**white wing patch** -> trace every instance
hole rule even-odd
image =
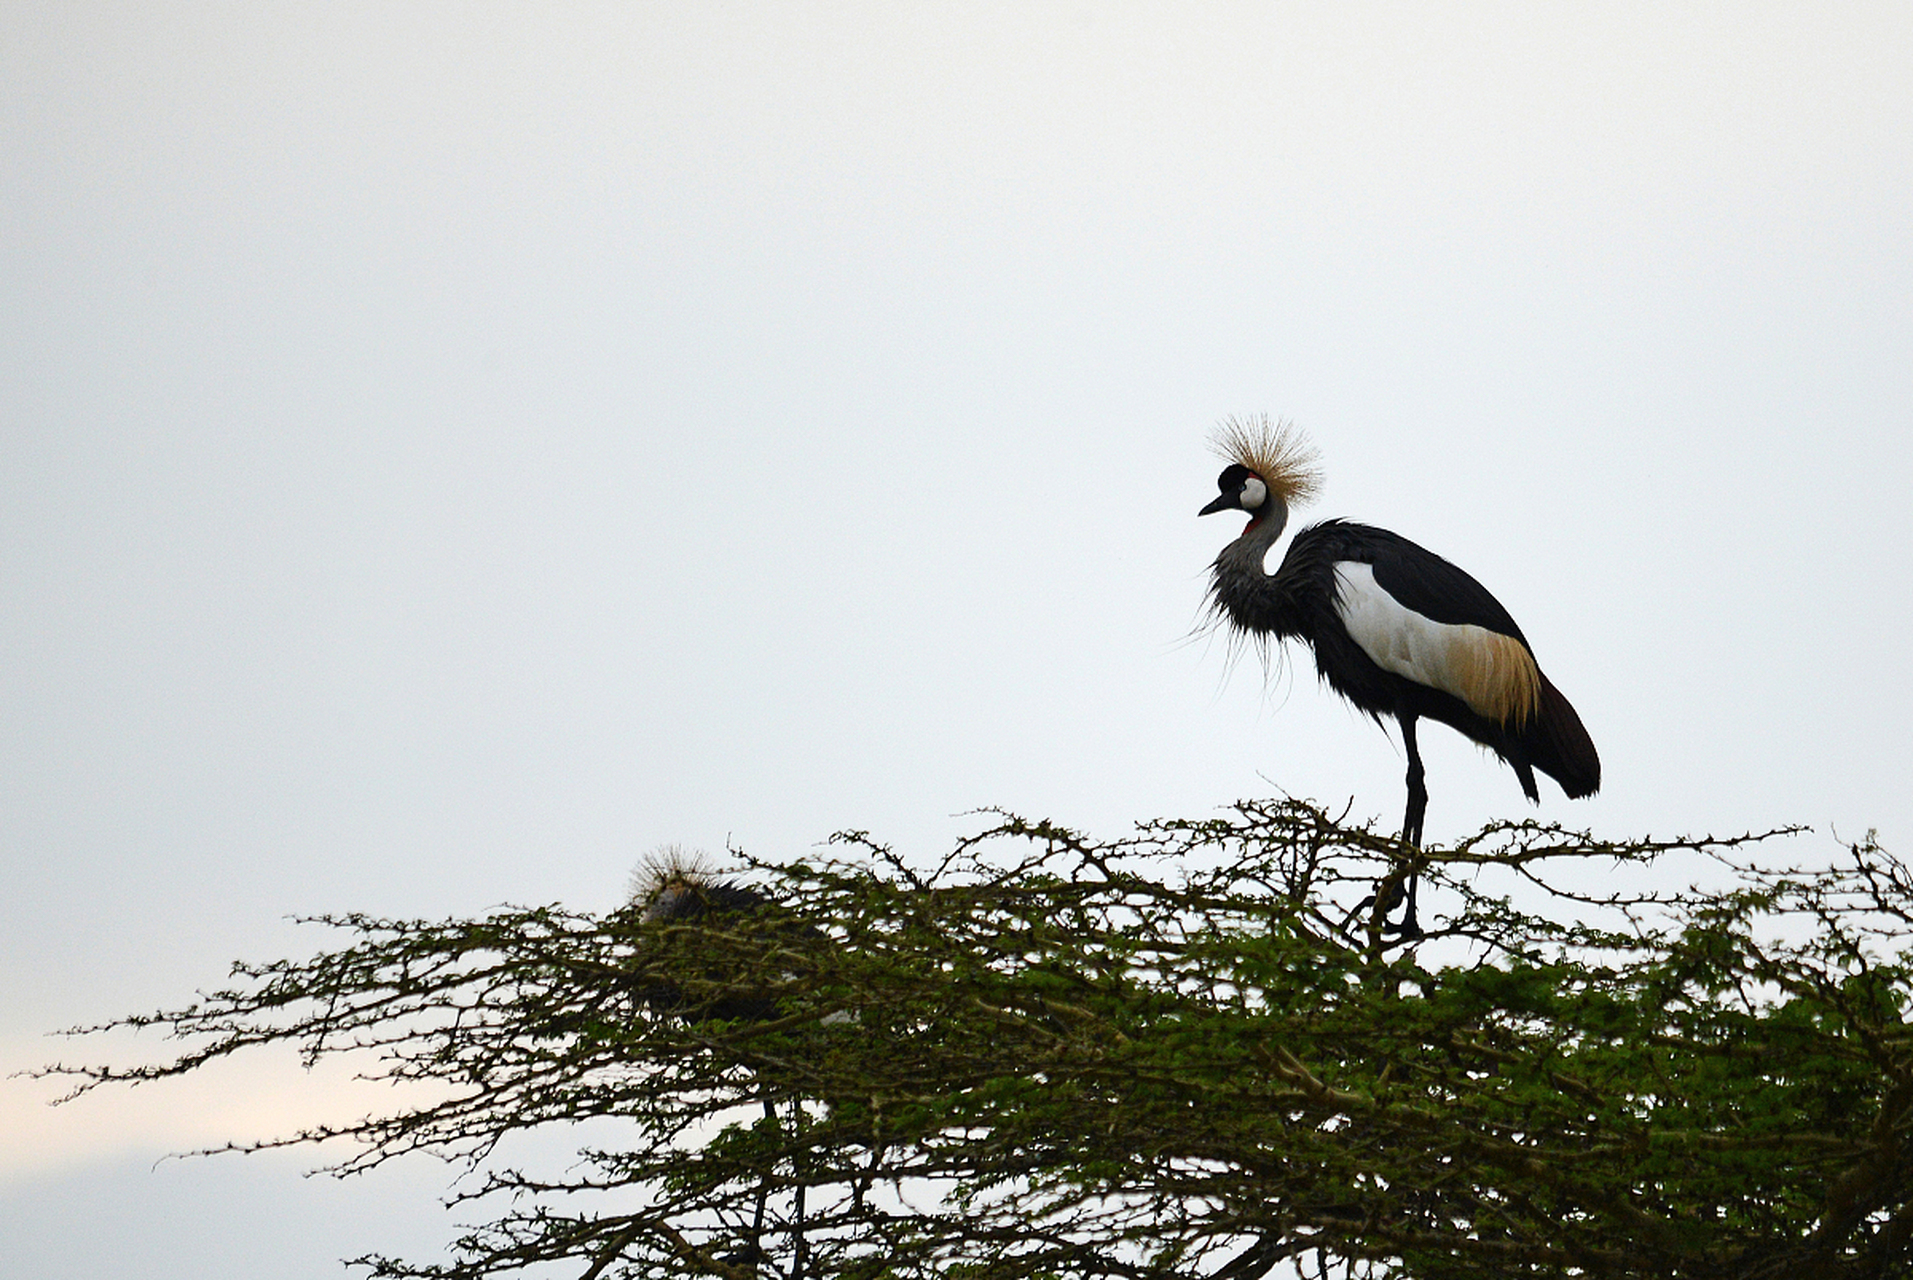
[[[1375,581],[1372,564],[1342,560],[1334,565],[1338,580],[1338,613],[1350,637],[1379,667],[1417,683],[1455,696],[1484,718],[1503,723],[1524,724],[1538,705],[1540,676],[1531,654],[1520,641],[1473,624],[1441,624],[1404,606]]]

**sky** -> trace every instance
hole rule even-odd
[[[1319,686],[1305,654],[1268,672],[1199,633],[1205,570],[1236,518],[1195,519],[1221,468],[1205,441],[1220,418],[1264,412],[1294,421],[1319,447],[1327,483],[1311,510],[1387,526],[1466,567],[1508,607],[1601,749],[1603,792],[1571,803],[1545,781],[1538,816],[1615,836],[1813,826],[1788,855],[1820,859],[1867,831],[1913,854],[1913,687],[1905,500],[1913,462],[1913,9],[1903,4],[563,4],[0,4],[0,860],[0,1072],[161,1052],[151,1041],[62,1042],[49,1031],[189,1001],[238,959],[310,954],[330,939],[290,918],[328,910],[445,917],[508,902],[610,907],[644,854],[664,844],[795,857],[848,827],[930,858],[993,804],[1105,834],[1281,790],[1397,822],[1404,764],[1398,743]],[[364,1085],[266,1053],[198,1079],[47,1107],[47,1082],[0,1078],[0,1275],[324,1278],[367,1249],[432,1257],[460,1219],[439,1207],[450,1172],[425,1160],[345,1184],[301,1176],[317,1155],[162,1159],[380,1104]],[[1425,731],[1431,841],[1529,813],[1512,773],[1449,731]]]

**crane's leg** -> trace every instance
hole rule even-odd
[[[1415,715],[1401,715],[1400,722],[1403,740],[1409,763],[1406,776],[1407,802],[1402,835],[1402,841],[1419,851],[1422,842],[1425,813],[1428,796],[1425,786],[1425,772],[1418,748]],[[1397,931],[1405,938],[1420,937],[1416,914],[1416,893],[1419,875],[1410,875],[1407,886],[1405,911]]]
[[[765,1256],[761,1246],[770,1185],[768,1173],[760,1179],[747,1245],[734,1259],[754,1268]],[[773,1125],[777,1125],[779,1119],[774,1103],[766,1096],[762,1101],[763,1112]]]
[[[1407,791],[1407,805],[1402,836],[1403,840],[1419,849],[1422,841],[1423,824],[1428,796],[1425,786],[1425,770],[1419,753],[1416,732],[1416,716],[1403,716],[1400,721],[1403,739],[1409,763],[1406,777]]]
[[[1401,714],[1399,721],[1409,763],[1407,774],[1407,804],[1401,840],[1416,850],[1420,848],[1427,799],[1425,772],[1418,748],[1415,715]],[[1406,898],[1404,913],[1400,923],[1385,930],[1411,940],[1421,936],[1416,915],[1416,895],[1418,876],[1410,875],[1405,892],[1398,886],[1380,908],[1385,915]],[[1344,930],[1366,910],[1376,904],[1377,894],[1371,894],[1356,906],[1343,923]],[[1385,875],[1376,892],[1389,878]]]

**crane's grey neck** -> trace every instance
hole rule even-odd
[[[1259,576],[1271,572],[1264,567],[1267,554],[1285,530],[1289,514],[1287,504],[1278,496],[1271,492],[1246,529],[1218,555],[1218,569],[1234,573],[1252,573]]]

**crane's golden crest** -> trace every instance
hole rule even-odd
[[[662,845],[643,856],[628,878],[628,895],[633,903],[648,903],[658,895],[674,889],[717,883],[727,874],[711,856],[702,850],[688,849],[674,843]]]
[[[1261,478],[1270,490],[1290,505],[1303,504],[1315,496],[1322,479],[1316,450],[1293,424],[1264,414],[1243,418],[1230,417],[1219,424],[1211,439],[1213,449],[1227,462],[1240,464]]]

